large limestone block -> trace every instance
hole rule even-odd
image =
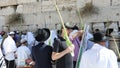
[[[23,13],[23,5],[18,5],[16,11],[16,13]]]
[[[114,6],[116,6],[120,5],[120,0],[112,0],[112,3],[110,3]]]
[[[47,11],[55,11],[56,9],[54,5],[50,4],[48,4],[46,5],[39,2],[35,2],[37,3],[31,3],[19,5],[18,4],[16,12],[19,13],[28,14],[35,13],[39,13]]]
[[[41,4],[44,5],[54,5],[55,4],[54,1],[42,1]]]
[[[49,11],[47,12],[52,11],[56,11],[56,10],[55,6],[51,5],[52,6],[42,6],[42,11],[44,12]]]
[[[35,0],[17,0],[18,5],[19,4],[27,3],[38,2]]]
[[[2,8],[0,11],[0,15],[10,15],[14,13],[15,12],[15,8],[12,6],[7,6],[9,7]]]
[[[111,3],[110,0],[93,0],[93,4],[99,7],[103,7],[110,6]]]
[[[2,6],[15,5],[17,4],[16,0],[0,0],[0,8]]]
[[[6,21],[5,16],[0,16],[0,31],[4,30],[4,26]]]
[[[86,0],[77,0],[77,8],[81,8],[84,7],[86,2],[84,1]]]
[[[18,4],[16,12],[19,13],[27,14],[36,13],[41,11],[41,5],[38,3],[31,3],[27,4],[19,5]]]
[[[5,24],[5,16],[0,16],[0,24],[1,26],[0,27]]]

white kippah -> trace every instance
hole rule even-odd
[[[9,35],[16,34],[14,32],[10,32]]]
[[[27,41],[26,39],[21,39],[21,41],[19,42],[23,43]]]

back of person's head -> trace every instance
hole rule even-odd
[[[15,36],[15,32],[11,31],[10,33],[9,31],[9,36],[10,36],[14,39]]]
[[[27,30],[23,30],[22,33],[24,35],[26,35],[27,34]]]
[[[104,42],[108,39],[100,32],[95,33],[93,34],[93,38],[89,39],[92,41],[96,43],[103,42]]]
[[[27,43],[27,40],[26,39],[22,39],[21,38],[20,43],[23,44]]]
[[[1,33],[0,32],[1,36],[5,35],[5,33],[7,32],[3,31]]]
[[[120,27],[118,27],[118,31],[120,32]]]
[[[100,32],[100,30],[99,29],[95,29],[95,33]]]
[[[79,30],[79,27],[76,25],[74,25],[73,30]]]
[[[10,36],[14,36],[15,34],[16,33],[12,31],[10,32],[9,33]]]
[[[38,29],[35,33],[35,37],[36,41],[41,42],[43,42],[47,40],[50,36],[50,30],[47,28],[41,28],[43,29]]]
[[[62,31],[61,30],[57,30],[57,35],[61,35]]]
[[[110,29],[107,29],[105,34],[107,35],[105,36],[111,36],[109,35],[113,32],[113,28],[109,28]]]

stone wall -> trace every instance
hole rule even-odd
[[[39,0],[11,0],[11,3],[10,0],[5,0],[0,2],[1,9],[0,10],[0,16],[3,16],[4,20],[1,25],[2,25],[10,26],[10,31],[13,30],[20,30],[19,28],[23,28],[21,30],[24,30],[29,28],[31,31],[31,27],[33,31],[35,28],[36,30],[36,25],[38,25],[37,27],[40,28],[47,27],[51,29],[54,29],[56,23],[60,23],[60,19],[57,12],[55,7],[54,4],[55,4],[53,0],[41,0],[43,1]],[[56,0],[57,2],[57,4],[61,12],[63,18],[65,22],[78,22],[79,20],[79,19],[76,13],[76,1],[74,0],[60,0],[62,1]],[[13,23],[9,24],[8,24],[10,15],[14,14],[15,13],[22,14],[22,16],[24,19],[24,21],[16,22],[12,24]],[[6,30],[4,29],[0,29],[1,30]]]
[[[118,0],[92,0],[92,2],[95,7],[99,9],[98,12],[98,14],[94,14],[86,16],[83,17],[83,21],[84,23],[88,23],[88,24],[93,22],[100,23],[106,22],[109,21],[116,21],[120,22],[120,18],[119,20],[120,16],[119,14],[120,14],[119,10],[120,12],[120,1]],[[77,9],[81,9],[80,10],[84,7],[86,3],[91,2],[91,0],[78,0],[77,3]],[[95,28],[99,28],[102,30],[104,30],[104,25],[103,27],[103,25],[95,25]],[[110,28],[114,28],[117,29],[116,26],[117,25],[112,25],[114,26],[110,26]],[[100,28],[102,26],[103,28]]]
[[[21,30],[26,30],[25,29],[31,30],[31,29],[33,30],[37,28],[47,27],[51,29],[53,29],[55,28],[55,24],[60,23],[60,19],[57,12],[55,7],[54,4],[54,0],[0,0],[0,20],[1,26],[10,26],[10,30],[20,30],[22,28]],[[83,19],[83,23],[100,22],[104,22],[109,20],[112,21],[119,21],[120,7],[120,1],[118,0],[93,0],[93,5],[96,6],[99,10],[98,9],[98,14],[94,14],[82,17]],[[90,0],[60,0],[56,0],[57,2],[57,4],[61,12],[64,22],[80,23],[78,22],[80,22],[78,12],[77,13],[78,8],[80,8],[84,7],[86,3],[92,1]],[[24,19],[24,21],[14,22],[16,24],[8,24],[9,20],[7,19],[11,16],[10,15],[14,14],[15,13],[21,14]],[[5,29],[1,27],[0,30],[7,30]]]

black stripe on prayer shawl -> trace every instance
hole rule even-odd
[[[2,56],[0,59],[1,64],[0,62],[0,68],[1,68],[2,64],[3,66],[3,61],[5,61],[1,59],[5,56]]]
[[[0,62],[2,60],[3,56],[0,58]]]
[[[0,64],[0,68],[1,68],[3,64],[3,59],[2,62]]]

